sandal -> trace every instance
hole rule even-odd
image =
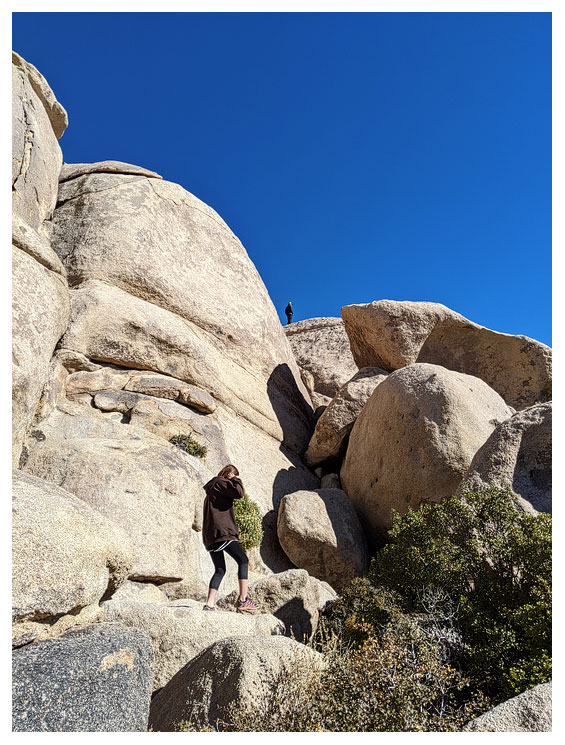
[[[211,606],[208,606],[206,603],[203,607],[203,610],[206,611],[216,611],[216,608]]]
[[[236,611],[241,613],[246,612],[252,613],[258,610],[258,606],[248,596],[242,601],[238,599],[236,603]]]

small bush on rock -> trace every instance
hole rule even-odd
[[[236,499],[233,505],[235,518],[239,531],[239,541],[245,551],[246,550],[260,545],[263,535],[261,512],[255,502],[251,501],[245,492],[244,497],[240,499]]]
[[[207,447],[201,445],[189,435],[177,435],[170,438],[169,442],[189,454],[203,459],[207,453]]]

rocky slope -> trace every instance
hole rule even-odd
[[[13,57],[13,573],[14,729],[19,731],[146,730],[150,716],[155,729],[172,730],[193,704],[199,723],[210,724],[226,701],[251,706],[270,693],[267,680],[287,662],[322,665],[299,641],[312,637],[322,609],[350,579],[366,571],[371,553],[384,539],[392,513],[455,493],[465,481],[512,486],[527,511],[551,511],[551,350],[534,340],[490,331],[437,304],[382,301],[342,308],[342,318],[307,319],[283,328],[261,278],[242,245],[219,215],[195,196],[141,166],[112,161],[64,165],[58,141],[67,126],[67,115],[39,72],[15,53]],[[201,540],[203,484],[230,461],[239,467],[249,497],[259,506],[264,534],[261,546],[250,551],[250,591],[263,612],[253,619],[233,613],[238,582],[230,561],[215,615],[201,610],[214,566]],[[190,436],[208,450],[202,459],[185,453],[169,441],[177,435]]]

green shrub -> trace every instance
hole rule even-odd
[[[458,731],[477,711],[481,710],[480,701],[460,706],[458,693],[467,683],[458,671],[442,662],[439,646],[423,633],[416,623],[405,617],[400,617],[381,636],[368,638],[362,645],[334,658],[322,680],[316,705],[323,713],[322,728],[331,731]]]
[[[354,647],[359,646],[370,638],[382,635],[387,627],[393,620],[397,620],[401,612],[400,604],[401,598],[398,594],[383,587],[379,588],[374,588],[366,577],[356,577],[343,589],[337,599],[328,606],[324,612],[324,621],[327,627],[334,634],[339,637],[344,645]]]
[[[324,654],[328,665],[321,673],[312,670],[296,676],[296,670],[284,668],[271,686],[271,692],[252,713],[230,706],[217,726],[224,731],[460,731],[465,723],[498,703],[551,678],[551,518],[547,515],[530,516],[517,510],[514,495],[507,490],[492,488],[481,491],[466,490],[462,498],[454,498],[395,516],[390,534],[392,542],[376,554],[367,577],[354,579],[325,610],[310,645]]]
[[[189,454],[203,459],[207,453],[207,447],[201,445],[189,435],[177,435],[170,438],[169,442]]]
[[[395,515],[390,533],[391,543],[379,551],[372,562],[368,577],[372,586],[386,588],[402,597],[403,611],[425,613],[421,597],[426,589],[444,593],[458,608],[458,625],[466,646],[464,657],[474,687],[483,691],[497,703],[551,677],[551,517],[545,514],[531,515],[517,510],[512,492],[492,487],[482,491],[465,490],[462,498],[451,498],[438,505],[424,505],[418,511],[410,510],[403,516]]]
[[[235,500],[233,505],[235,518],[239,531],[239,541],[244,550],[247,550],[260,545],[263,536],[262,519],[258,506],[244,493],[244,497],[240,499]]]

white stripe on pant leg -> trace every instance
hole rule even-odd
[[[214,552],[220,551],[226,548],[234,539],[232,539],[223,543],[222,545],[215,549],[212,549],[213,553]]]

